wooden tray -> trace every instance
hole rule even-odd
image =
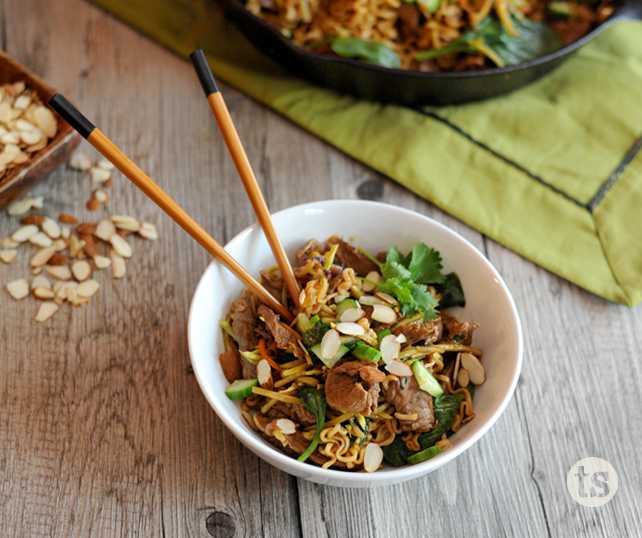
[[[45,176],[67,160],[69,156],[81,141],[80,135],[55,113],[58,123],[58,132],[45,148],[38,152],[34,153],[28,161],[14,169],[0,180],[0,209],[4,208],[34,185]],[[31,72],[0,50],[0,86],[9,83],[24,81],[28,87],[37,93],[42,102],[46,104],[57,91],[36,75]]]

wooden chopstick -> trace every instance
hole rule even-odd
[[[119,170],[222,264],[238,278],[267,305],[289,322],[294,319],[291,313],[281,304],[244,268],[190,216],[150,178],[63,96],[59,92],[50,99],[48,104],[54,110],[77,131]]]
[[[275,229],[267,206],[240,139],[223,98],[202,50],[197,50],[190,55],[191,59],[208,101],[239,174],[258,219],[274,255],[291,297],[296,306],[300,307],[299,296],[301,291],[298,282],[295,277],[286,253]]]

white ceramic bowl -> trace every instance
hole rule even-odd
[[[452,448],[423,463],[397,468],[388,465],[374,473],[355,473],[321,468],[289,457],[268,443],[256,432],[249,428],[241,417],[239,404],[227,398],[224,392],[228,386],[217,358],[224,348],[218,321],[227,315],[230,305],[244,286],[216,260],[210,264],[196,289],[190,309],[188,335],[191,358],[196,377],[205,396],[220,418],[234,435],[253,452],[279,469],[302,478],[323,484],[346,487],[365,487],[397,483],[424,475],[455,459],[484,435],[504,411],[514,391],[521,368],[522,352],[522,334],[518,314],[508,289],[495,269],[481,253],[462,237],[439,223],[411,211],[380,203],[347,200],[317,202],[289,208],[273,215],[273,221],[288,253],[294,260],[294,253],[312,237],[324,241],[332,235],[340,235],[354,245],[375,253],[396,245],[402,253],[409,251],[415,243],[421,241],[441,252],[445,272],[456,271],[462,282],[467,302],[466,307],[459,312],[461,319],[478,321],[482,326],[475,332],[474,345],[484,350],[483,361],[487,375],[486,382],[476,390],[474,400],[476,418],[451,437]],[[274,265],[274,259],[261,229],[256,223],[239,234],[225,246],[231,255],[254,275],[258,277],[260,269]]]

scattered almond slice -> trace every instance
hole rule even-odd
[[[60,227],[55,220],[50,218],[46,217],[42,225],[42,229],[47,235],[53,239],[58,239],[61,235],[61,231]]]
[[[397,337],[393,334],[390,334],[383,337],[380,344],[380,349],[383,360],[385,364],[389,364],[393,360],[398,358],[400,352],[401,344],[397,341]]]
[[[140,222],[135,220],[134,222],[116,222],[115,224],[116,228],[124,231],[133,232],[137,232],[140,230],[141,226],[140,227]]]
[[[69,226],[65,226],[61,227],[61,237],[65,239],[69,239],[71,234],[71,230]]]
[[[11,125],[19,131],[27,132],[31,132],[37,130],[37,126],[25,119],[18,119]]]
[[[63,265],[59,266],[51,266],[47,267],[45,271],[50,275],[60,280],[68,280],[72,277],[71,271],[68,266]]]
[[[43,248],[52,246],[53,241],[49,236],[42,232],[39,232],[34,235],[30,237],[28,241],[32,244]]]
[[[371,441],[366,447],[363,460],[365,472],[374,472],[378,470],[383,460],[384,454],[382,448],[377,444]]]
[[[63,300],[61,301],[67,300],[71,301],[69,292],[70,290],[74,290],[71,295],[74,298],[76,293],[75,293],[77,288],[79,284],[73,281],[68,281],[66,282],[61,282],[61,284],[56,292],[56,298]]]
[[[376,271],[371,271],[366,275],[365,280],[362,285],[362,290],[368,293],[373,291],[378,286],[376,286],[380,281],[380,273]]]
[[[83,243],[76,235],[72,235],[71,237],[70,244],[70,256],[71,258],[75,258],[82,249],[83,245]]]
[[[412,375],[412,370],[408,365],[397,359],[393,359],[384,367],[387,371],[399,377],[408,377]]]
[[[124,258],[130,258],[133,254],[132,248],[130,244],[123,238],[116,234],[114,234],[109,241],[114,249],[118,255]]]
[[[339,350],[341,345],[340,337],[337,331],[333,329],[331,329],[326,332],[321,341],[320,349],[321,357],[324,359],[332,359],[336,354]]]
[[[46,302],[41,305],[39,310],[36,316],[35,320],[39,322],[44,322],[51,318],[57,311],[59,307],[56,303],[52,302]]]
[[[31,289],[33,290],[39,287],[44,287],[48,289],[52,289],[51,283],[49,281],[44,275],[37,275],[32,281],[31,285]]]
[[[87,261],[83,260],[74,263],[71,269],[72,273],[74,277],[77,281],[82,282],[88,279],[91,275],[91,266]]]
[[[101,255],[97,255],[93,257],[94,264],[96,268],[100,270],[108,268],[112,263],[112,260],[109,258]]]
[[[0,260],[7,265],[12,263],[16,257],[17,253],[17,250],[13,249],[9,250],[1,250],[0,253]]]
[[[25,279],[20,279],[7,283],[6,285],[7,290],[14,299],[19,300],[23,299],[29,295],[29,285]]]
[[[398,303],[396,299],[390,295],[386,293],[382,292],[377,292],[374,296],[380,299],[386,303],[392,305],[398,305]]]
[[[154,240],[158,239],[158,235],[155,226],[151,224],[146,222],[142,222],[141,225],[140,230],[138,230],[138,234],[142,237],[149,240]]]
[[[35,131],[20,131],[20,138],[23,142],[29,146],[35,145],[39,143],[44,139],[46,140],[44,133],[38,129],[33,130]]]
[[[39,232],[38,226],[34,225],[27,225],[21,227],[12,234],[11,238],[14,242],[21,243],[26,241],[35,234]]]
[[[99,283],[96,280],[90,279],[81,283],[77,288],[77,292],[78,296],[86,298],[90,298],[97,292],[100,287]]]
[[[137,219],[132,216],[126,215],[112,215],[109,219],[117,225],[120,224],[132,224],[138,222]]]
[[[49,300],[54,299],[56,295],[53,290],[45,287],[37,287],[32,292],[34,296],[38,299],[45,300]]]
[[[464,388],[468,386],[470,381],[470,377],[469,373],[466,369],[462,368],[461,368],[456,379],[459,386]]]
[[[33,275],[35,276],[40,275],[43,269],[43,267],[37,267],[33,269],[32,274]]]
[[[93,182],[103,183],[108,180],[111,176],[111,171],[106,170],[102,168],[96,167],[91,167],[89,170],[91,178]]]
[[[56,248],[52,246],[39,250],[31,259],[29,264],[33,267],[39,267],[45,265],[49,260],[56,252]]]
[[[120,256],[113,250],[110,253],[110,257],[112,264],[112,277],[115,279],[121,279],[125,276],[126,272],[126,263],[124,259]]]
[[[296,424],[292,420],[285,418],[276,419],[271,423],[274,430],[277,430],[286,435],[294,434],[296,431]]]
[[[260,386],[265,389],[269,390],[273,390],[274,386],[272,377],[271,368],[267,360],[263,359],[257,363],[257,378]]]
[[[59,280],[56,282],[55,282],[52,289],[55,294],[57,295],[66,283],[65,281]]]
[[[89,303],[91,298],[87,297],[82,297],[77,294],[76,293],[76,297],[72,299],[69,299],[70,303],[74,306],[83,306]]]
[[[91,160],[88,155],[81,151],[76,151],[72,156],[69,162],[69,166],[74,169],[81,171],[88,171],[92,166]]]
[[[28,95],[19,95],[15,100],[13,104],[13,109],[24,110],[31,104],[31,97]]]
[[[42,209],[43,207],[44,200],[44,196],[38,196],[33,198],[32,199],[32,203],[31,208],[34,209]]]
[[[356,308],[349,308],[344,311],[341,315],[340,320],[342,322],[356,322],[364,316],[365,312],[360,308],[354,307]]]
[[[77,292],[77,288],[69,287],[65,289],[67,294],[66,298],[68,302],[74,303],[76,300],[78,296]]]
[[[102,219],[98,224],[94,233],[94,235],[100,239],[105,242],[109,242],[112,236],[116,235],[116,228],[113,222],[109,219]]]
[[[104,158],[101,158],[97,163],[97,167],[102,169],[105,170],[110,171],[114,170],[115,167],[111,162]]]
[[[17,248],[20,244],[19,242],[13,241],[11,237],[7,236],[0,240],[0,246],[4,249],[13,249]]]
[[[110,197],[108,193],[103,189],[96,189],[93,193],[93,197],[98,203],[103,204],[109,201]]]
[[[354,336],[362,335],[366,332],[364,327],[356,323],[342,323],[344,322],[336,324],[336,330],[345,335]]]
[[[53,241],[52,245],[50,245],[55,247],[57,252],[60,252],[64,250],[69,247],[71,241],[63,239],[58,239],[54,241]]]

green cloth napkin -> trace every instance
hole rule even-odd
[[[616,24],[547,77],[509,95],[474,104],[419,110],[367,102],[316,87],[291,75],[254,49],[224,17],[212,0],[92,0],[96,4],[183,57],[200,47],[205,50],[214,74],[362,162],[381,172],[488,236],[556,274],[606,299],[632,306],[642,300],[642,29],[638,21]]]

